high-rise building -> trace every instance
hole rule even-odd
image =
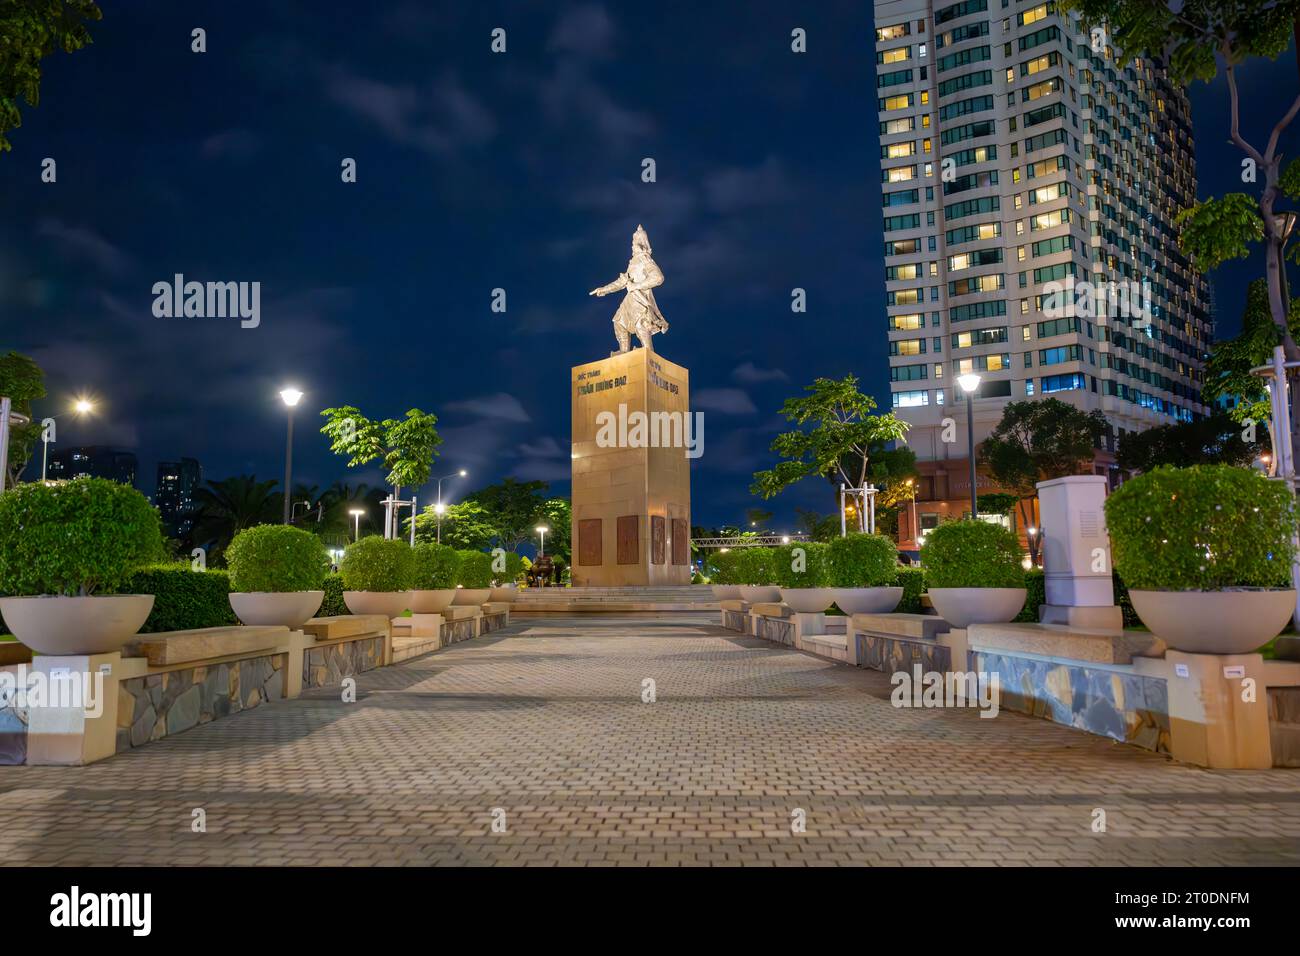
[[[176,461],[158,462],[156,489],[154,502],[159,511],[165,533],[170,537],[181,538],[193,528],[193,517],[195,509],[195,493],[202,482],[201,464],[194,458],[183,457]]]
[[[62,480],[90,476],[110,479],[131,486],[135,485],[138,463],[135,453],[104,446],[81,446],[62,449],[51,453],[47,470],[47,478]]]
[[[938,4],[921,0],[875,0],[876,48],[891,399],[894,411],[913,425],[907,441],[921,460],[915,519],[901,537],[914,547],[916,532],[969,509],[966,403],[959,376],[980,375],[973,411],[976,447],[997,423],[1007,402],[1052,396],[1105,415],[1110,426],[1093,468],[1106,475],[1124,434],[1158,424],[1195,419],[1208,411],[1201,398],[1204,357],[1214,335],[1208,285],[1177,247],[1176,214],[1195,200],[1196,180],[1188,102],[1157,62],[1142,56],[1122,68],[1104,30],[1090,30],[1050,0],[970,0]]]

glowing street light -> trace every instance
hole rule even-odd
[[[366,513],[364,509],[350,509],[349,514],[354,517],[354,542],[359,540],[359,525],[360,517]]]
[[[48,451],[48,445],[55,440],[53,423],[54,419],[68,413],[64,412],[51,416],[44,421],[41,437],[43,448],[41,481],[46,482]],[[80,416],[93,412],[94,404],[89,398],[79,397],[74,403],[70,413]]]
[[[542,525],[535,528],[535,530],[539,535],[539,547],[538,558],[544,556],[544,534],[551,529],[547,526]]]
[[[975,457],[973,431],[973,397],[981,382],[981,376],[974,373],[968,373],[958,376],[958,383],[962,391],[966,393],[967,405],[968,435],[968,452],[970,476],[970,491],[971,513],[972,520],[977,518],[976,466]]]
[[[291,503],[290,499],[291,485],[292,444],[293,428],[293,410],[303,396],[303,392],[293,387],[288,387],[281,390],[279,394],[287,409],[287,427],[284,488],[283,511],[283,523],[287,525],[291,523]]]
[[[438,478],[437,481],[437,499],[434,510],[437,517],[437,542],[441,543],[441,530],[442,516],[445,512],[445,507],[442,501],[441,490],[442,481],[455,477],[465,477],[468,472],[464,469],[460,469],[458,472]]]

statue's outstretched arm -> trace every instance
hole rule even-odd
[[[621,273],[617,279],[606,285],[590,291],[589,295],[603,296],[609,293],[617,291],[628,286],[629,282],[626,273]]]

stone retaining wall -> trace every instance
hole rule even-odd
[[[502,612],[494,614],[485,614],[480,617],[480,634],[488,633],[502,628],[508,625],[509,612]]]
[[[345,678],[383,666],[384,642],[382,636],[354,641],[338,641],[307,648],[303,656],[303,687],[318,687],[338,684]]]
[[[766,617],[758,616],[754,618],[756,631],[755,636],[789,646],[794,646],[795,638],[793,622],[788,618]]]
[[[27,751],[27,737],[28,715],[26,706],[19,708],[14,699],[0,704],[0,766],[19,765],[25,763]],[[17,675],[17,667],[6,667],[1,669]]]

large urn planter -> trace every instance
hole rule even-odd
[[[835,601],[833,589],[829,588],[780,588],[780,599],[795,613],[822,613]]]
[[[480,606],[491,599],[492,593],[492,588],[462,588],[456,590],[452,604],[456,606]]]
[[[1192,653],[1221,654],[1246,654],[1256,650],[1280,633],[1295,610],[1296,592],[1292,589],[1242,589],[1215,591],[1176,591],[1130,590],[1129,595],[1134,609],[1145,625],[1172,649]]]
[[[457,592],[453,587],[446,589],[414,589],[406,592],[408,599],[408,607],[414,613],[438,614],[450,606]]]
[[[742,590],[741,586],[733,585],[711,585],[711,591],[717,601],[736,600],[742,600],[741,594]]]
[[[37,596],[0,598],[0,614],[18,641],[36,653],[51,656],[62,656],[107,653],[118,651],[137,634],[151,612],[155,601],[154,595],[112,595],[108,596]]]
[[[489,600],[492,602],[512,604],[517,597],[518,592],[517,585],[513,584],[491,587]]]
[[[990,588],[968,587],[951,588],[930,588],[927,592],[938,615],[954,628],[965,628],[972,624],[989,624],[1010,622],[1019,615],[1025,604],[1027,589],[1022,587]]]
[[[834,602],[844,614],[849,615],[860,613],[875,613],[880,614],[893,612],[900,602],[903,594],[903,588],[895,586],[880,586],[876,587],[833,588]]]
[[[774,586],[739,586],[740,598],[752,604],[761,603],[775,603],[781,601],[781,592],[779,588]]]
[[[344,602],[353,615],[377,614],[392,618],[402,615],[410,604],[410,591],[349,591],[345,590],[343,594]]]
[[[247,626],[268,626],[281,625],[292,629],[297,628],[316,615],[324,599],[324,590],[309,590],[290,592],[230,592],[229,599],[232,609],[241,623]]]

